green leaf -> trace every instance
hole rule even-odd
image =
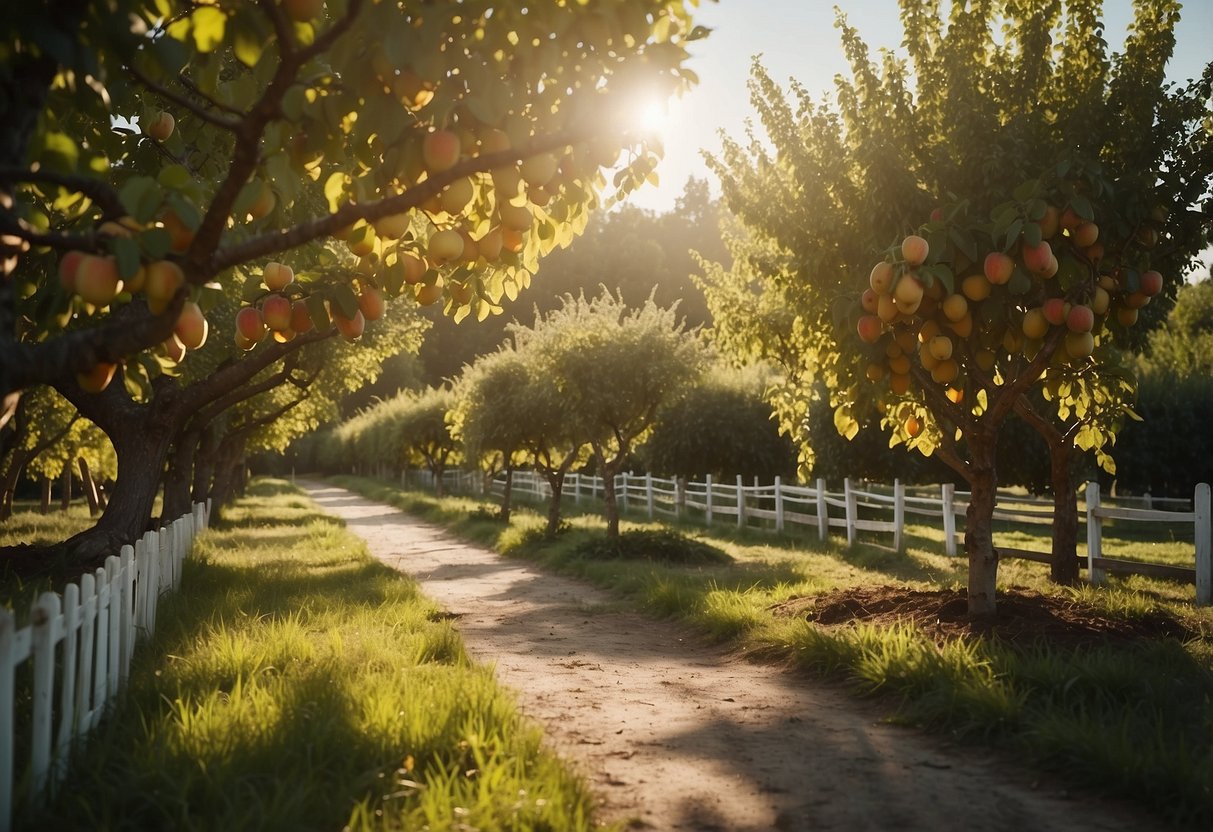
[[[1015,295],[1022,295],[1029,291],[1032,287],[1032,279],[1021,269],[1017,265],[1010,279],[1007,284],[1007,288],[1010,294]]]
[[[1042,232],[1038,223],[1034,222],[1029,222],[1023,225],[1023,236],[1025,243],[1034,247],[1040,244],[1042,237]]]
[[[339,284],[331,288],[331,301],[335,303],[343,317],[350,319],[354,318],[359,310],[358,299],[348,284]]]
[[[346,181],[346,174],[342,172],[338,171],[333,173],[326,179],[324,187],[324,194],[327,199],[330,213],[336,212],[340,204],[340,199],[343,194]]]
[[[1005,250],[1013,246],[1018,239],[1024,224],[1023,220],[1016,218],[1009,226],[1007,230]]]
[[[197,49],[200,53],[209,53],[219,46],[223,42],[227,18],[224,12],[216,6],[204,5],[195,9],[191,16],[192,22],[191,34]]]
[[[844,436],[847,440],[853,440],[859,431],[859,425],[852,415],[851,410],[849,405],[844,405],[835,409],[834,416],[834,424],[840,435]]]
[[[168,253],[171,243],[171,235],[165,228],[153,227],[140,232],[137,238],[141,247],[148,258],[153,260],[161,259]]]
[[[148,222],[153,218],[161,200],[160,190],[155,180],[142,176],[136,176],[127,181],[119,193],[119,198],[127,212],[138,222]]]
[[[967,234],[957,228],[953,227],[950,231],[950,237],[954,245],[965,254],[968,259],[975,262],[977,259],[977,246],[975,241]]]
[[[193,181],[194,177],[184,166],[177,164],[173,164],[167,166],[161,170],[157,177],[157,181],[164,187],[176,190],[180,190],[189,186]]]
[[[326,331],[331,325],[331,320],[328,309],[322,296],[317,293],[308,297],[305,301],[306,307],[316,329],[320,331]]]
[[[120,276],[124,280],[130,280],[139,270],[141,263],[141,254],[139,245],[135,240],[122,237],[114,237],[109,242],[109,248],[115,257]]]
[[[1081,218],[1087,221],[1092,221],[1094,217],[1093,207],[1089,199],[1081,195],[1075,195],[1071,200],[1071,206],[1076,214]]]
[[[1022,183],[1014,189],[1013,194],[1014,198],[1020,202],[1027,202],[1037,195],[1040,185],[1039,180],[1033,179]]]

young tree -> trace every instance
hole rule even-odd
[[[1140,3],[1123,53],[1108,57],[1094,2],[953,4],[946,24],[934,0],[902,0],[909,66],[888,55],[877,68],[857,33],[839,18],[853,78],[838,81],[836,104],[818,104],[803,87],[794,86],[795,108],[759,67],[752,86],[754,104],[774,150],[755,140],[746,147],[730,141],[715,164],[728,203],[750,236],[732,274],[716,270],[709,280],[761,283],[792,318],[771,336],[738,319],[732,327],[787,370],[786,401],[803,402],[813,376],[827,382],[840,431],[854,435],[865,377],[885,373],[854,329],[853,304],[882,250],[891,254],[867,302],[876,321],[863,324],[867,336],[897,342],[882,358],[899,358],[884,398],[886,423],[921,450],[949,456],[966,479],[977,480],[966,544],[970,559],[970,611],[977,615],[993,612],[996,557],[984,519],[993,505],[994,439],[1004,416],[1016,411],[1045,433],[1054,428],[1064,442],[1104,448],[1126,387],[1103,353],[1059,369],[1055,414],[1040,414],[1028,396],[1065,339],[1065,326],[1049,324],[1030,340],[1044,339],[1014,370],[999,364],[994,334],[1047,297],[1081,306],[1096,297],[1094,282],[1105,275],[1115,283],[1106,293],[1136,298],[1146,271],[1177,275],[1208,240],[1208,227],[1197,206],[1205,199],[1213,145],[1203,127],[1213,72],[1177,91],[1164,85],[1163,69],[1172,48],[1177,4],[1163,0]],[[937,306],[954,296],[942,335],[968,361],[950,364],[932,380],[915,341],[918,330],[899,315],[921,322],[912,272]],[[984,274],[985,254],[1009,254],[1014,278],[997,284]],[[899,243],[934,209],[933,220],[922,228],[926,250],[900,252]],[[1060,276],[1049,284],[1037,280],[1050,264],[1040,245],[1052,239]],[[1064,581],[1075,560],[1055,544],[1055,574]],[[926,402],[902,412],[912,376]],[[1068,414],[1100,415],[1071,432]],[[926,412],[949,422],[937,430],[923,431]],[[955,428],[962,429],[964,447],[954,454]],[[1161,288],[1164,301],[1173,294],[1174,279]],[[716,320],[732,311],[712,305]],[[1073,491],[1068,480],[1054,497]]]
[[[551,379],[558,393],[565,417],[574,425],[575,435],[592,447],[604,480],[604,504],[609,536],[619,536],[619,518],[614,479],[623,469],[629,454],[651,429],[660,407],[697,379],[707,359],[699,338],[685,330],[672,309],[662,309],[649,299],[641,309],[630,310],[619,297],[605,291],[594,299],[566,296],[561,308],[539,319],[532,330],[516,330],[520,348],[541,357],[540,374]]]

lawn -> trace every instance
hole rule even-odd
[[[341,477],[336,482],[447,526],[465,537],[606,587],[646,612],[685,620],[712,638],[769,661],[795,664],[849,682],[861,694],[880,694],[889,705],[889,717],[974,742],[998,745],[1074,784],[1134,798],[1173,823],[1213,824],[1213,612],[1191,606],[1192,586],[1138,577],[1111,578],[1105,588],[1051,586],[1044,564],[1009,559],[1000,566],[1000,585],[1060,595],[1101,618],[1130,622],[1166,614],[1175,617],[1194,635],[1188,639],[1140,639],[1066,645],[1043,641],[1012,644],[993,638],[942,641],[911,625],[828,627],[777,614],[779,604],[845,587],[890,583],[923,589],[963,587],[964,560],[942,554],[942,534],[927,526],[910,527],[905,554],[863,541],[851,550],[836,538],[823,546],[814,536],[778,537],[755,530],[682,526],[682,531],[734,558],[732,564],[681,566],[648,561],[592,560],[580,555],[586,540],[601,534],[602,520],[570,506],[569,531],[550,541],[541,537],[542,512],[519,510],[508,527],[493,520],[484,504],[469,498],[438,499],[378,481]],[[1143,539],[1140,531],[1119,538],[1114,527],[1106,536],[1122,552],[1147,556],[1182,544]],[[1006,531],[1024,547],[1048,551],[1047,539],[1030,528]],[[624,528],[651,527],[639,521]]]
[[[227,513],[226,523],[201,538],[195,559],[188,560],[180,592],[162,602],[156,635],[135,657],[129,689],[95,733],[47,808],[22,819],[30,829],[406,829],[559,830],[592,828],[592,801],[583,783],[541,747],[541,730],[521,717],[511,698],[496,685],[489,670],[470,663],[457,633],[412,580],[371,560],[361,542],[286,483],[262,480]]]

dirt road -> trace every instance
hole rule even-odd
[[[454,615],[471,654],[495,665],[498,678],[516,692],[523,710],[544,725],[553,747],[582,770],[600,797],[603,818],[632,821],[636,828],[699,830],[1016,830],[1139,830],[1156,826],[1132,809],[1088,798],[1071,798],[1044,785],[1034,789],[1030,772],[1016,769],[1007,774],[1004,758],[954,747],[914,731],[880,723],[871,706],[814,681],[742,660],[701,642],[676,625],[622,610],[604,593],[584,583],[552,575],[460,541],[393,508],[325,484],[306,483],[309,495],[366,540],[376,558],[419,579],[426,593]]]

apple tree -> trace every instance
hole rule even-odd
[[[66,0],[48,11],[33,3],[5,15],[0,53],[0,265],[0,393],[10,414],[19,390],[51,383],[110,435],[118,455],[118,483],[158,479],[169,445],[190,414],[230,399],[299,348],[337,333],[354,341],[387,300],[440,305],[454,318],[495,315],[528,284],[542,256],[572,240],[605,190],[601,169],[629,151],[613,181],[621,192],[641,184],[653,169],[655,149],[619,130],[638,95],[670,93],[693,78],[682,67],[686,41],[698,37],[683,0],[630,0],[610,6],[346,0],[325,3],[122,1],[102,5]],[[187,389],[173,379],[176,366],[200,345],[234,291],[244,307],[234,313],[244,353]],[[78,548],[83,559],[141,531],[151,507],[144,489],[115,494],[96,545]],[[133,418],[152,430],[145,448],[129,426]],[[153,420],[131,407],[161,400]]]
[[[1176,90],[1163,81],[1179,4],[1162,0],[1140,2],[1122,53],[1108,55],[1096,2],[954,4],[945,17],[934,0],[901,0],[908,64],[887,53],[877,66],[856,30],[838,18],[852,76],[837,79],[834,100],[820,101],[796,84],[789,99],[760,67],[755,67],[751,97],[768,141],[728,142],[713,165],[721,178],[726,203],[744,226],[733,269],[709,272],[709,301],[718,324],[732,309],[713,302],[754,284],[771,297],[765,307],[786,310],[772,333],[734,313],[732,342],[780,363],[786,374],[781,415],[790,430],[801,428],[813,380],[825,382],[839,431],[854,436],[861,413],[875,403],[896,441],[939,456],[974,486],[965,546],[970,559],[970,612],[992,613],[997,555],[988,536],[995,478],[994,438],[1010,413],[1025,418],[1060,459],[1076,446],[1106,454],[1132,395],[1132,376],[1110,343],[1140,344],[1130,327],[1139,314],[1146,327],[1166,313],[1179,275],[1209,239],[1205,208],[1213,151],[1206,125],[1212,71]],[[1061,528],[1054,543],[1054,578],[1070,581],[1074,567],[1072,531]],[[1055,500],[1072,499],[1073,482],[1054,477]]]

